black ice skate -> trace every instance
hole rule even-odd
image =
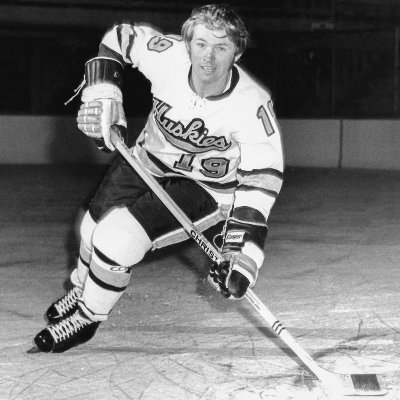
[[[82,310],[78,307],[74,313],[55,324],[49,326],[38,333],[34,339],[37,349],[35,347],[28,351],[30,354],[38,351],[60,353],[80,344],[85,343],[93,337],[100,323],[92,321],[84,314]]]
[[[53,324],[70,315],[77,309],[77,301],[80,297],[83,291],[79,287],[75,286],[68,291],[65,295],[53,303],[48,309],[46,313],[46,317],[51,324]]]

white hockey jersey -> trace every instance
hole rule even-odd
[[[200,98],[190,87],[189,80],[191,64],[186,47],[180,36],[164,35],[147,26],[123,24],[114,27],[104,35],[98,56],[114,57],[124,64],[138,68],[150,82],[153,96],[153,106],[147,122],[136,143],[135,151],[141,161],[153,175],[185,176],[196,181],[208,190],[219,204],[231,204],[235,207],[246,206],[260,211],[267,220],[272,206],[281,188],[283,173],[283,159],[279,126],[275,118],[270,94],[238,65],[233,66],[230,83],[222,95]]]

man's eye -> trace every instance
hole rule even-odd
[[[226,50],[226,48],[221,46],[216,49],[221,52],[225,52]]]

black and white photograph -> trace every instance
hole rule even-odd
[[[0,6],[0,400],[400,400],[400,136],[400,0],[234,0],[227,2],[104,0],[4,0]]]

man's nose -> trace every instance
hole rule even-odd
[[[215,51],[212,47],[208,47],[205,52],[205,58],[208,60],[214,60],[215,56]]]

